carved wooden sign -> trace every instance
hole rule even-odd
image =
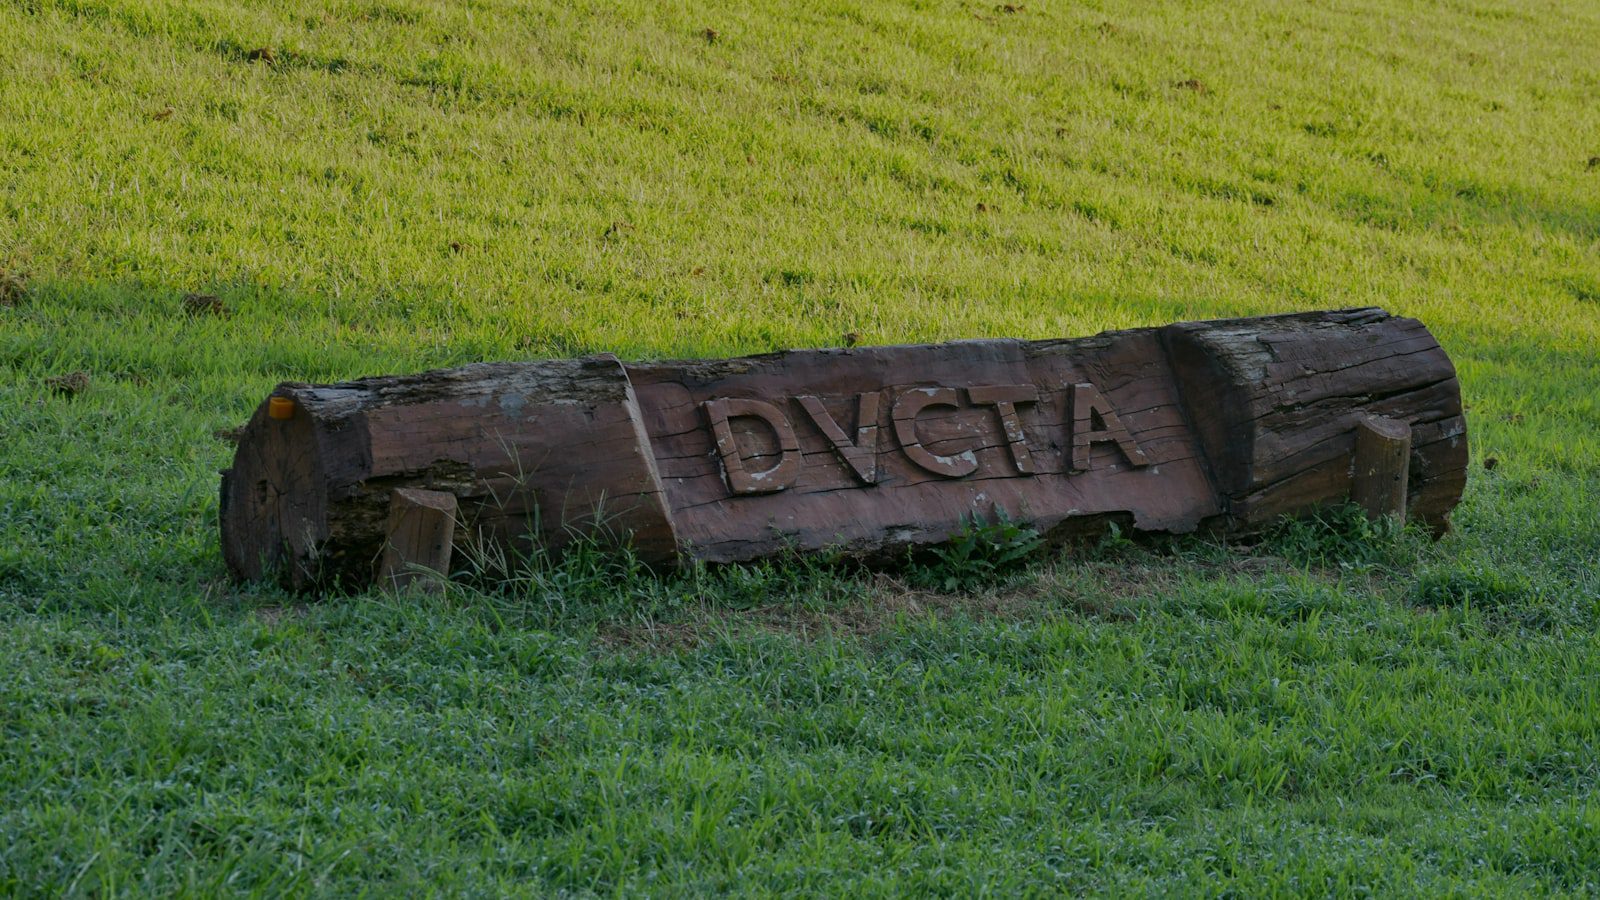
[[[1358,427],[1377,420],[1407,430],[1398,495],[1415,518],[1442,528],[1465,483],[1466,445],[1459,390],[1450,360],[1421,323],[1369,309],[1176,325],[1049,341],[984,340],[931,345],[796,351],[730,360],[626,364],[613,358],[498,364],[324,386],[282,384],[251,419],[223,485],[222,524],[225,557],[236,576],[253,579],[275,571],[291,586],[361,585],[397,569],[393,523],[422,521],[407,510],[445,508],[418,492],[440,492],[459,503],[444,540],[559,544],[603,522],[605,534],[629,541],[648,562],[749,560],[792,549],[879,557],[948,539],[972,518],[1002,512],[1056,538],[1119,520],[1137,531],[1182,533],[1208,526],[1239,530],[1352,496]],[[408,533],[406,546],[428,540]]]

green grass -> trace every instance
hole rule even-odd
[[[1600,881],[1600,11],[1590,2],[1029,3],[1013,14],[988,2],[678,4],[306,3],[0,0],[0,894],[118,893],[749,892],[1594,893]],[[230,452],[210,432],[240,423],[277,380],[327,380],[466,362],[612,351],[631,357],[732,354],[784,347],[996,336],[1047,337],[1190,318],[1368,304],[1424,319],[1459,364],[1475,464],[1455,533],[1439,543],[1365,530],[1347,518],[1290,526],[1252,550],[1185,541],[1157,550],[1109,542],[958,593],[926,593],[941,579],[864,574],[798,562],[656,579],[592,555],[432,598],[342,597],[316,603],[226,582],[215,540],[216,475]],[[186,292],[219,294],[228,316],[186,315]],[[92,387],[68,400],[43,381],[79,369]]]

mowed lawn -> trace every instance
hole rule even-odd
[[[1600,889],[1600,12],[1591,0],[1145,3],[985,2],[511,3],[0,0],[0,893],[495,894],[851,893],[1592,893]],[[933,592],[915,570],[871,574],[796,563],[656,577],[603,557],[458,586],[444,596],[302,598],[228,583],[216,544],[217,473],[232,451],[212,433],[241,423],[278,380],[321,381],[458,364],[608,351],[635,358],[995,336],[1046,337],[1196,318],[1372,304],[1426,321],[1458,364],[1468,410],[1473,470],[1454,533],[1436,544],[1330,517],[1243,548],[1195,538],[1152,547],[1108,539],[957,591]],[[74,397],[45,382],[78,370],[90,380]]]

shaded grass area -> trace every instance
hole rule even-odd
[[[1600,18],[1589,4],[1420,3],[1075,5],[942,2],[702,5],[345,2],[270,4],[26,0],[0,6],[0,696],[0,893],[384,893],[436,885],[446,891],[1012,893],[1043,889],[1191,893],[1594,892],[1600,584],[1600,165]],[[1052,337],[1180,319],[1371,303],[1426,320],[1459,364],[1475,465],[1454,533],[1436,545],[1330,515],[1242,549],[1186,538],[1156,549],[1105,541],[948,593],[940,580],[789,562],[654,578],[611,556],[530,567],[435,598],[362,595],[309,604],[271,589],[227,584],[215,544],[216,476],[229,451],[211,432],[238,424],[275,383],[604,350],[640,358],[980,336]],[[88,387],[70,398],[45,380],[82,370]]]
[[[1249,554],[1190,540],[1159,551],[1109,543],[971,594],[915,594],[894,579],[790,563],[648,578],[610,556],[535,567],[488,593],[459,586],[443,598],[381,596],[284,607],[278,598],[136,597],[116,609],[7,616],[9,666],[2,680],[8,803],[0,875],[14,889],[71,883],[135,889],[381,891],[426,883],[464,892],[538,885],[577,890],[827,889],[845,879],[869,890],[1019,891],[1039,889],[1298,891],[1593,890],[1594,840],[1597,579],[1575,565],[1600,542],[1592,522],[1557,541],[1502,548],[1476,537],[1471,523],[1445,546],[1318,525],[1292,526]],[[1516,499],[1479,484],[1471,509],[1516,513]]]

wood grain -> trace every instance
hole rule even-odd
[[[1411,440],[1411,427],[1405,422],[1378,416],[1367,416],[1357,422],[1353,461],[1351,498],[1373,519],[1389,516],[1404,521],[1406,514],[1407,486]]]
[[[437,587],[450,571],[458,502],[454,494],[443,491],[396,487],[391,493],[390,511],[385,543],[378,576],[380,585],[399,589],[415,583]]]

